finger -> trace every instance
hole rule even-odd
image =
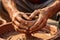
[[[35,30],[30,31],[31,33],[35,31],[37,31],[46,26],[47,19],[43,19],[45,20],[39,25],[40,26],[34,29]]]
[[[26,29],[27,31],[28,27],[24,26],[20,23],[17,21],[13,21],[14,24],[19,28]]]
[[[27,25],[31,22],[29,21],[27,21],[21,18],[21,16],[17,16],[16,19],[18,22],[25,26],[29,26]]]
[[[20,15],[18,15],[18,17],[17,15],[15,19],[20,23],[23,24],[27,22],[26,20],[22,19]]]
[[[28,20],[29,18],[26,14],[21,12],[20,15],[26,19]]]
[[[27,21],[21,18],[22,17],[18,15],[17,17],[16,15],[16,20],[23,25],[27,26],[33,24],[33,22],[29,21]]]
[[[32,18],[34,18],[37,14],[41,13],[36,10],[28,17],[32,20]]]
[[[43,20],[43,18],[41,14],[39,14],[39,17],[37,21],[30,29],[30,31],[35,30],[35,28],[36,28],[40,25]]]
[[[16,31],[24,33],[26,32],[26,30],[18,28],[14,23],[13,25]]]

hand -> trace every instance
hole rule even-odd
[[[12,25],[13,24],[16,31],[17,29],[17,31],[25,33],[28,28],[28,27],[25,26],[21,24],[26,23],[26,21],[21,18],[23,17],[27,19],[28,19],[28,16],[22,12],[18,12],[14,14],[12,18],[12,23],[13,21]]]
[[[37,11],[39,15],[39,17],[35,24],[30,28],[30,33],[34,32],[41,29],[42,28],[46,25],[48,17],[46,14],[48,13],[48,11],[42,10],[37,10]]]

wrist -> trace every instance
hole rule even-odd
[[[60,0],[55,0],[58,1],[60,2]]]
[[[60,11],[60,0],[57,0],[56,2],[57,4],[56,5]]]
[[[41,9],[40,12],[41,10],[42,15],[46,17],[47,18],[49,18],[49,13],[48,15],[49,11],[45,9]]]
[[[47,12],[46,15],[48,15],[48,17],[51,17],[59,11],[60,11],[60,1],[55,1],[53,4],[45,8],[42,8]]]

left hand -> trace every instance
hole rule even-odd
[[[26,18],[26,19],[28,18],[27,15],[24,12],[17,12],[13,14],[13,16],[11,18],[12,19],[12,24],[13,24],[15,30],[21,33],[22,32],[22,33],[26,33],[27,31],[26,31],[28,28],[28,27],[22,24],[25,24],[27,21],[24,20],[23,18]],[[23,17],[23,18],[22,18]]]
[[[37,12],[38,10],[39,16],[39,17],[37,21],[30,29],[30,33],[32,33],[36,31],[41,29],[42,28],[46,25],[48,19],[48,15],[45,15],[49,12],[47,11],[38,9]]]

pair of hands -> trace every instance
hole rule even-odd
[[[25,14],[27,13],[19,12],[14,15],[13,14],[12,20],[15,30],[19,31],[20,32],[27,33],[29,33],[27,32],[32,33],[38,30],[39,30],[45,26],[48,18],[49,17],[45,14],[48,13],[47,11],[38,9],[39,10],[35,10],[30,16],[28,16]],[[37,16],[35,15],[38,15],[38,19],[33,21],[31,20]],[[32,27],[28,27],[29,25]],[[24,19],[23,20],[23,18],[24,18]],[[24,20],[25,19],[27,20]],[[27,25],[28,25],[28,26],[27,26]]]

